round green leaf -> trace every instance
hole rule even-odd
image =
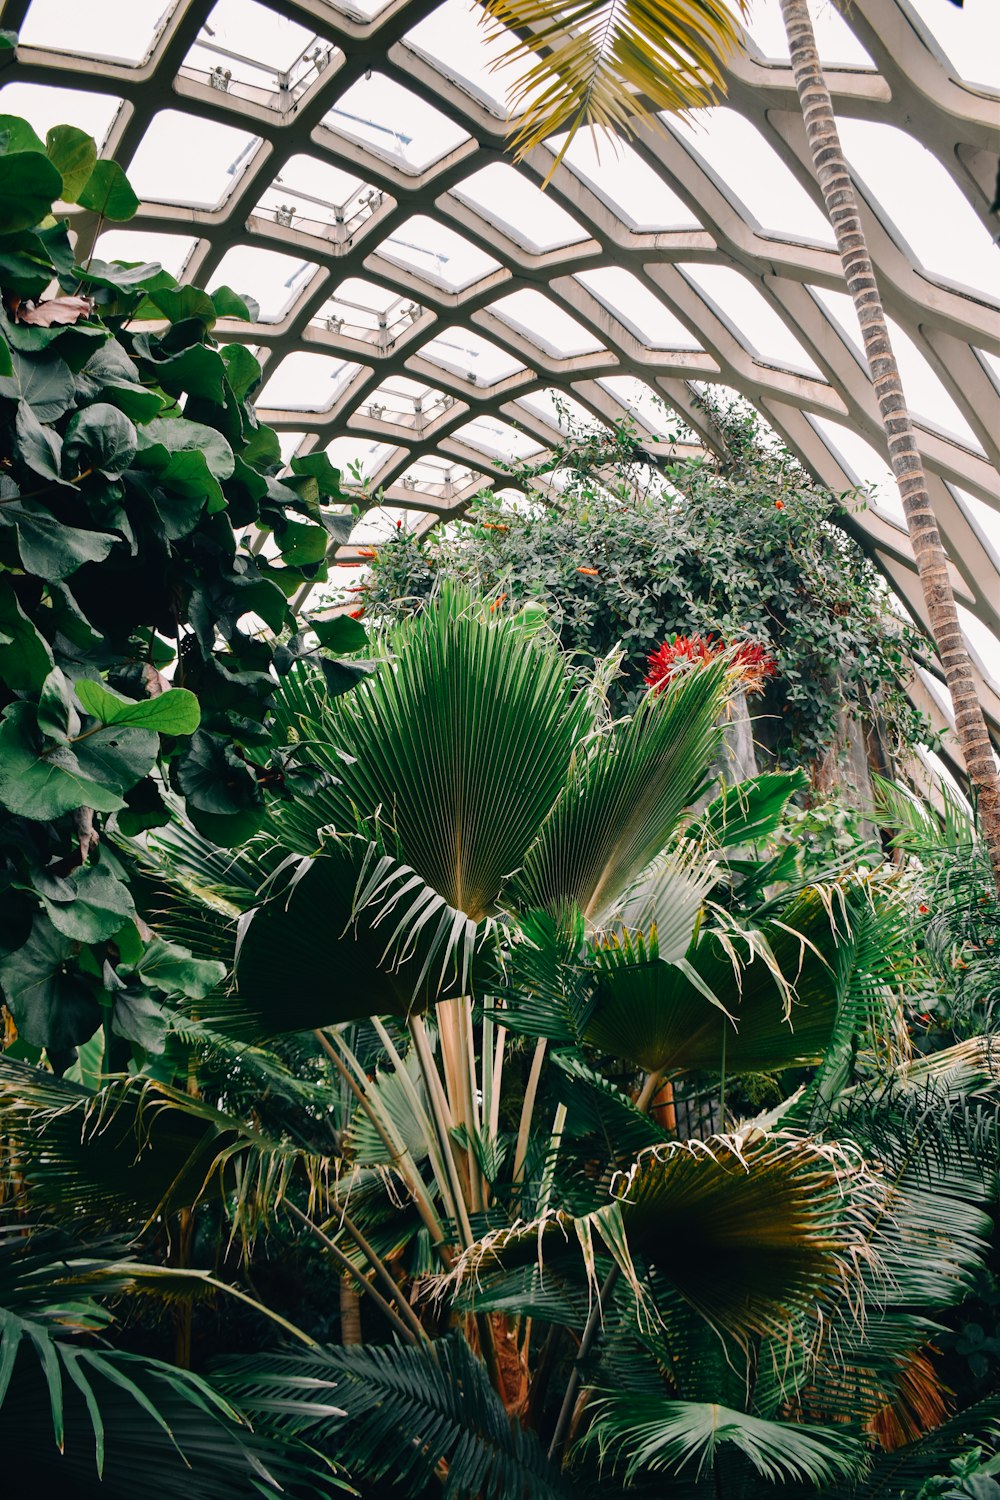
[[[68,744],[43,744],[38,733],[36,711],[33,705],[20,701],[7,709],[0,724],[0,803],[13,813],[36,821],[46,822],[85,805],[101,812],[115,811],[125,805],[117,789],[93,780]]]
[[[57,1050],[69,1049],[90,1037],[100,1024],[100,1009],[86,980],[67,966],[74,949],[73,940],[56,931],[45,915],[39,914],[35,919],[28,943],[0,961],[0,981],[4,989],[6,1002],[17,1025],[20,1038],[29,1044]]]
[[[45,144],[46,155],[62,176],[62,188],[61,197],[64,202],[74,203],[90,178],[97,160],[97,150],[95,142],[86,132],[69,125],[58,125],[48,131]]]
[[[0,396],[24,402],[30,407],[40,422],[53,422],[73,405],[75,391],[75,382],[69,367],[61,358],[40,359],[36,356],[27,356],[16,350],[11,350],[11,373],[0,377]]]
[[[62,190],[62,176],[42,152],[33,150],[0,156],[0,235],[34,227],[49,213],[52,203],[60,197]]]
[[[131,421],[114,406],[98,401],[74,415],[66,429],[63,451],[63,466],[66,473],[94,470],[110,478],[120,475],[129,467],[136,453],[136,431]]]
[[[54,665],[51,647],[24,613],[11,585],[5,580],[0,592],[0,631],[5,641],[0,647],[0,676],[14,691],[33,691],[39,689]]]
[[[20,117],[7,114],[0,114],[0,139],[7,137],[2,149],[8,154],[28,152],[45,152],[45,146],[28,121]]]
[[[135,912],[133,900],[127,886],[102,865],[84,865],[58,883],[58,899],[43,892],[42,899],[53,926],[64,935],[80,942],[100,942],[112,937]]]
[[[121,167],[113,161],[100,160],[96,164],[77,200],[82,207],[89,209],[107,219],[120,222],[132,219],[139,207],[139,201]]]

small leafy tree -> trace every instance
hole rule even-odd
[[[276,678],[306,647],[287,602],[303,583],[323,576],[328,543],[345,538],[353,519],[340,508],[339,476],[323,453],[296,461],[283,480],[277,436],[255,418],[251,399],[262,370],[246,347],[214,338],[217,321],[250,317],[250,303],[225,286],[212,294],[178,283],[157,265],[80,260],[68,224],[51,210],[56,202],[76,204],[104,220],[125,221],[139,204],[123,172],[79,129],[58,125],[41,141],[26,121],[5,115],[0,121],[0,876],[3,890],[0,984],[22,1043],[46,1048],[57,1067],[104,1022],[109,1042],[154,1049],[159,1043],[158,995],[204,993],[219,976],[154,938],[137,917],[125,871],[103,835],[110,825],[129,835],[166,822],[169,799],[182,801],[192,822],[220,845],[244,840],[261,824],[265,786],[280,792],[302,771],[294,755],[272,758],[266,725]],[[365,638],[355,621],[323,628],[326,643],[355,650]],[[272,532],[277,553],[270,561],[248,549],[248,527]],[[334,690],[350,683],[350,672],[330,665]]]
[[[627,422],[611,432],[576,433],[544,468],[518,467],[511,479],[536,499],[527,506],[485,490],[467,520],[421,539],[400,530],[379,548],[361,602],[376,617],[418,607],[441,576],[459,577],[515,605],[535,600],[547,606],[562,646],[589,659],[624,649],[623,676],[611,689],[614,704],[629,709],[641,698],[648,656],[670,635],[713,634],[729,644],[748,640],[764,647],[778,669],[754,715],[754,737],[784,765],[823,761],[842,736],[844,709],[884,736],[886,753],[928,738],[929,729],[904,692],[920,637],[893,611],[885,582],[840,524],[848,515],[847,502],[813,483],[788,451],[768,440],[756,415],[742,408],[712,409],[727,439],[727,459],[668,463],[657,475]],[[555,478],[559,481],[542,504],[537,492]]]

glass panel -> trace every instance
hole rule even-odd
[[[890,338],[899,368],[908,406],[912,412],[930,425],[947,430],[971,446],[980,449],[980,445],[960,410],[916,344],[893,319],[887,317]],[[848,294],[812,287],[812,292],[864,359],[863,344],[854,305]]]
[[[694,441],[694,436],[686,427],[682,420],[662,395],[634,377],[615,377],[603,377],[599,383],[616,399],[626,412],[638,418],[646,428],[656,435],[670,440]]]
[[[541,252],[573,243],[588,237],[586,230],[557,203],[549,192],[544,193],[521,173],[506,164],[495,162],[468,177],[452,190],[455,196],[474,207],[487,218],[508,232],[513,239],[532,250]]]
[[[954,67],[960,78],[1000,90],[1000,13],[995,0],[965,0],[961,9],[932,0],[909,0],[910,5]]]
[[[818,368],[780,316],[766,300],[761,292],[736,270],[713,263],[681,266],[682,273],[719,308],[734,333],[743,344],[763,359],[816,376],[820,375]]]
[[[505,296],[492,304],[491,310],[544,350],[562,358],[598,351],[603,347],[599,340],[565,311],[540,292],[526,288]]]
[[[894,228],[928,271],[987,293],[996,299],[1000,278],[1000,251],[951,176],[935,156],[908,133],[887,124],[844,118],[838,121],[845,153],[864,184],[870,189],[888,227]]]
[[[153,118],[139,147],[127,168],[129,179],[137,194],[145,200],[215,208],[228,196],[249,160],[257,138],[241,130],[174,110],[160,112]]]
[[[421,355],[473,384],[490,386],[526,368],[516,357],[466,328],[460,327],[447,330],[425,344],[420,351]]]
[[[517,399],[516,405],[524,408],[539,417],[557,431],[564,434],[581,428],[589,432],[600,429],[606,430],[606,424],[598,420],[590,410],[573,397],[553,387],[534,391]]]
[[[228,251],[209,282],[209,291],[221,285],[228,285],[239,294],[248,293],[259,303],[261,321],[274,321],[280,318],[309,280],[316,267],[313,263],[288,256],[247,246],[238,246]]]
[[[357,364],[322,355],[299,351],[286,356],[267,381],[257,399],[259,406],[297,410],[326,411],[333,405],[354,374],[360,368]]]
[[[874,67],[872,60],[831,0],[809,0],[809,9],[813,21],[821,63],[829,65],[843,64],[856,67]],[[751,37],[767,58],[789,62],[789,50],[779,0],[756,0],[750,7],[746,27]]]
[[[578,273],[576,277],[602,304],[625,324],[642,343],[651,348],[692,350],[700,347],[689,330],[638,277],[618,267],[605,267]]]
[[[79,0],[32,0],[28,12],[18,29],[19,40],[23,45],[52,48],[57,45],[60,52],[84,55],[137,64],[147,57],[159,32],[161,19],[165,21],[173,7],[172,0],[130,0],[124,5],[118,0],[88,0],[82,5]]]
[[[905,528],[905,518],[895,479],[887,462],[860,434],[841,424],[815,415],[808,418],[819,432],[841,466],[857,486],[869,488],[875,507]]]
[[[763,228],[788,238],[836,244],[827,216],[793,174],[774,147],[746,117],[731,109],[720,107],[696,111],[688,123],[673,117],[667,121],[670,129],[705,161],[729,193],[744,205]]]
[[[328,65],[329,48],[316,48],[317,56],[306,58],[317,42],[314,33],[253,0],[217,0],[186,59],[187,65],[207,78],[223,91],[240,84],[287,94],[289,103],[314,79],[318,67]]]
[[[379,250],[383,256],[453,290],[461,290],[501,267],[500,263],[458,234],[424,215],[414,215],[380,245]]]
[[[368,438],[348,434],[340,436],[327,445],[326,450],[332,464],[339,469],[345,482],[352,486],[362,487],[382,468],[391,455],[401,451],[392,445],[372,440]]]
[[[579,131],[567,151],[564,160],[580,178],[636,231],[649,232],[660,229],[687,229],[700,227],[692,211],[668,185],[660,171],[640,156],[638,152],[619,138],[593,135],[586,131]],[[550,142],[555,149],[560,150],[566,135],[555,135]]]
[[[489,41],[490,33],[480,11],[463,0],[446,0],[443,4],[416,25],[407,35],[407,40],[425,55],[468,85],[500,114],[506,114],[507,91],[518,79],[520,66],[509,64],[498,66],[501,57],[514,40],[505,35]]]
[[[19,116],[27,120],[42,140],[53,126],[64,123],[73,125],[93,136],[100,150],[121,105],[121,99],[113,95],[91,93],[81,90],[24,83],[12,83],[0,88],[0,112]]]
[[[346,136],[374,148],[404,170],[417,173],[470,138],[468,133],[444,114],[382,74],[372,72],[351,86],[324,118],[324,124]]]
[[[522,460],[543,451],[543,446],[526,433],[492,417],[480,416],[458,428],[453,435],[458,439],[478,449],[492,458],[507,462]]]
[[[131,263],[158,263],[171,274],[179,278],[188,259],[198,242],[194,237],[117,229],[103,232],[95,246],[95,256],[106,261],[119,260]]]

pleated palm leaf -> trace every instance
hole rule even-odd
[[[283,847],[301,855],[245,926],[236,969],[240,1004],[270,1021],[272,1032],[304,1024],[299,1006],[309,1005],[312,1024],[340,1022],[363,1014],[419,1012],[435,999],[467,993],[474,959],[491,920],[505,908],[581,909],[592,923],[639,877],[668,843],[704,781],[719,739],[716,722],[727,692],[726,662],[693,672],[645,703],[627,724],[598,730],[588,701],[558,650],[526,634],[516,619],[491,615],[458,590],[447,590],[418,617],[397,628],[385,643],[389,660],[352,694],[325,703],[321,683],[297,683],[293,722],[323,736],[310,752],[327,763],[337,783],[277,808],[272,832]]]

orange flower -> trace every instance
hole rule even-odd
[[[349,611],[349,617],[356,620],[360,620],[364,616],[365,612],[364,607],[360,607],[353,610]]]
[[[507,593],[502,594],[490,604],[489,608],[491,613],[497,611],[504,603],[507,599]]]
[[[359,556],[368,559],[373,559],[377,558],[378,554],[376,549],[368,547],[359,547]]]
[[[486,521],[483,521],[479,523],[484,529],[491,529],[503,532],[507,532],[510,528],[504,524]]]
[[[578,574],[589,576],[599,576],[599,570],[591,567],[578,567],[576,570]]]
[[[776,510],[782,510],[786,507],[783,501],[779,499],[774,502]]]
[[[930,910],[929,906],[921,902],[918,907],[918,912],[922,915],[928,915]]]

